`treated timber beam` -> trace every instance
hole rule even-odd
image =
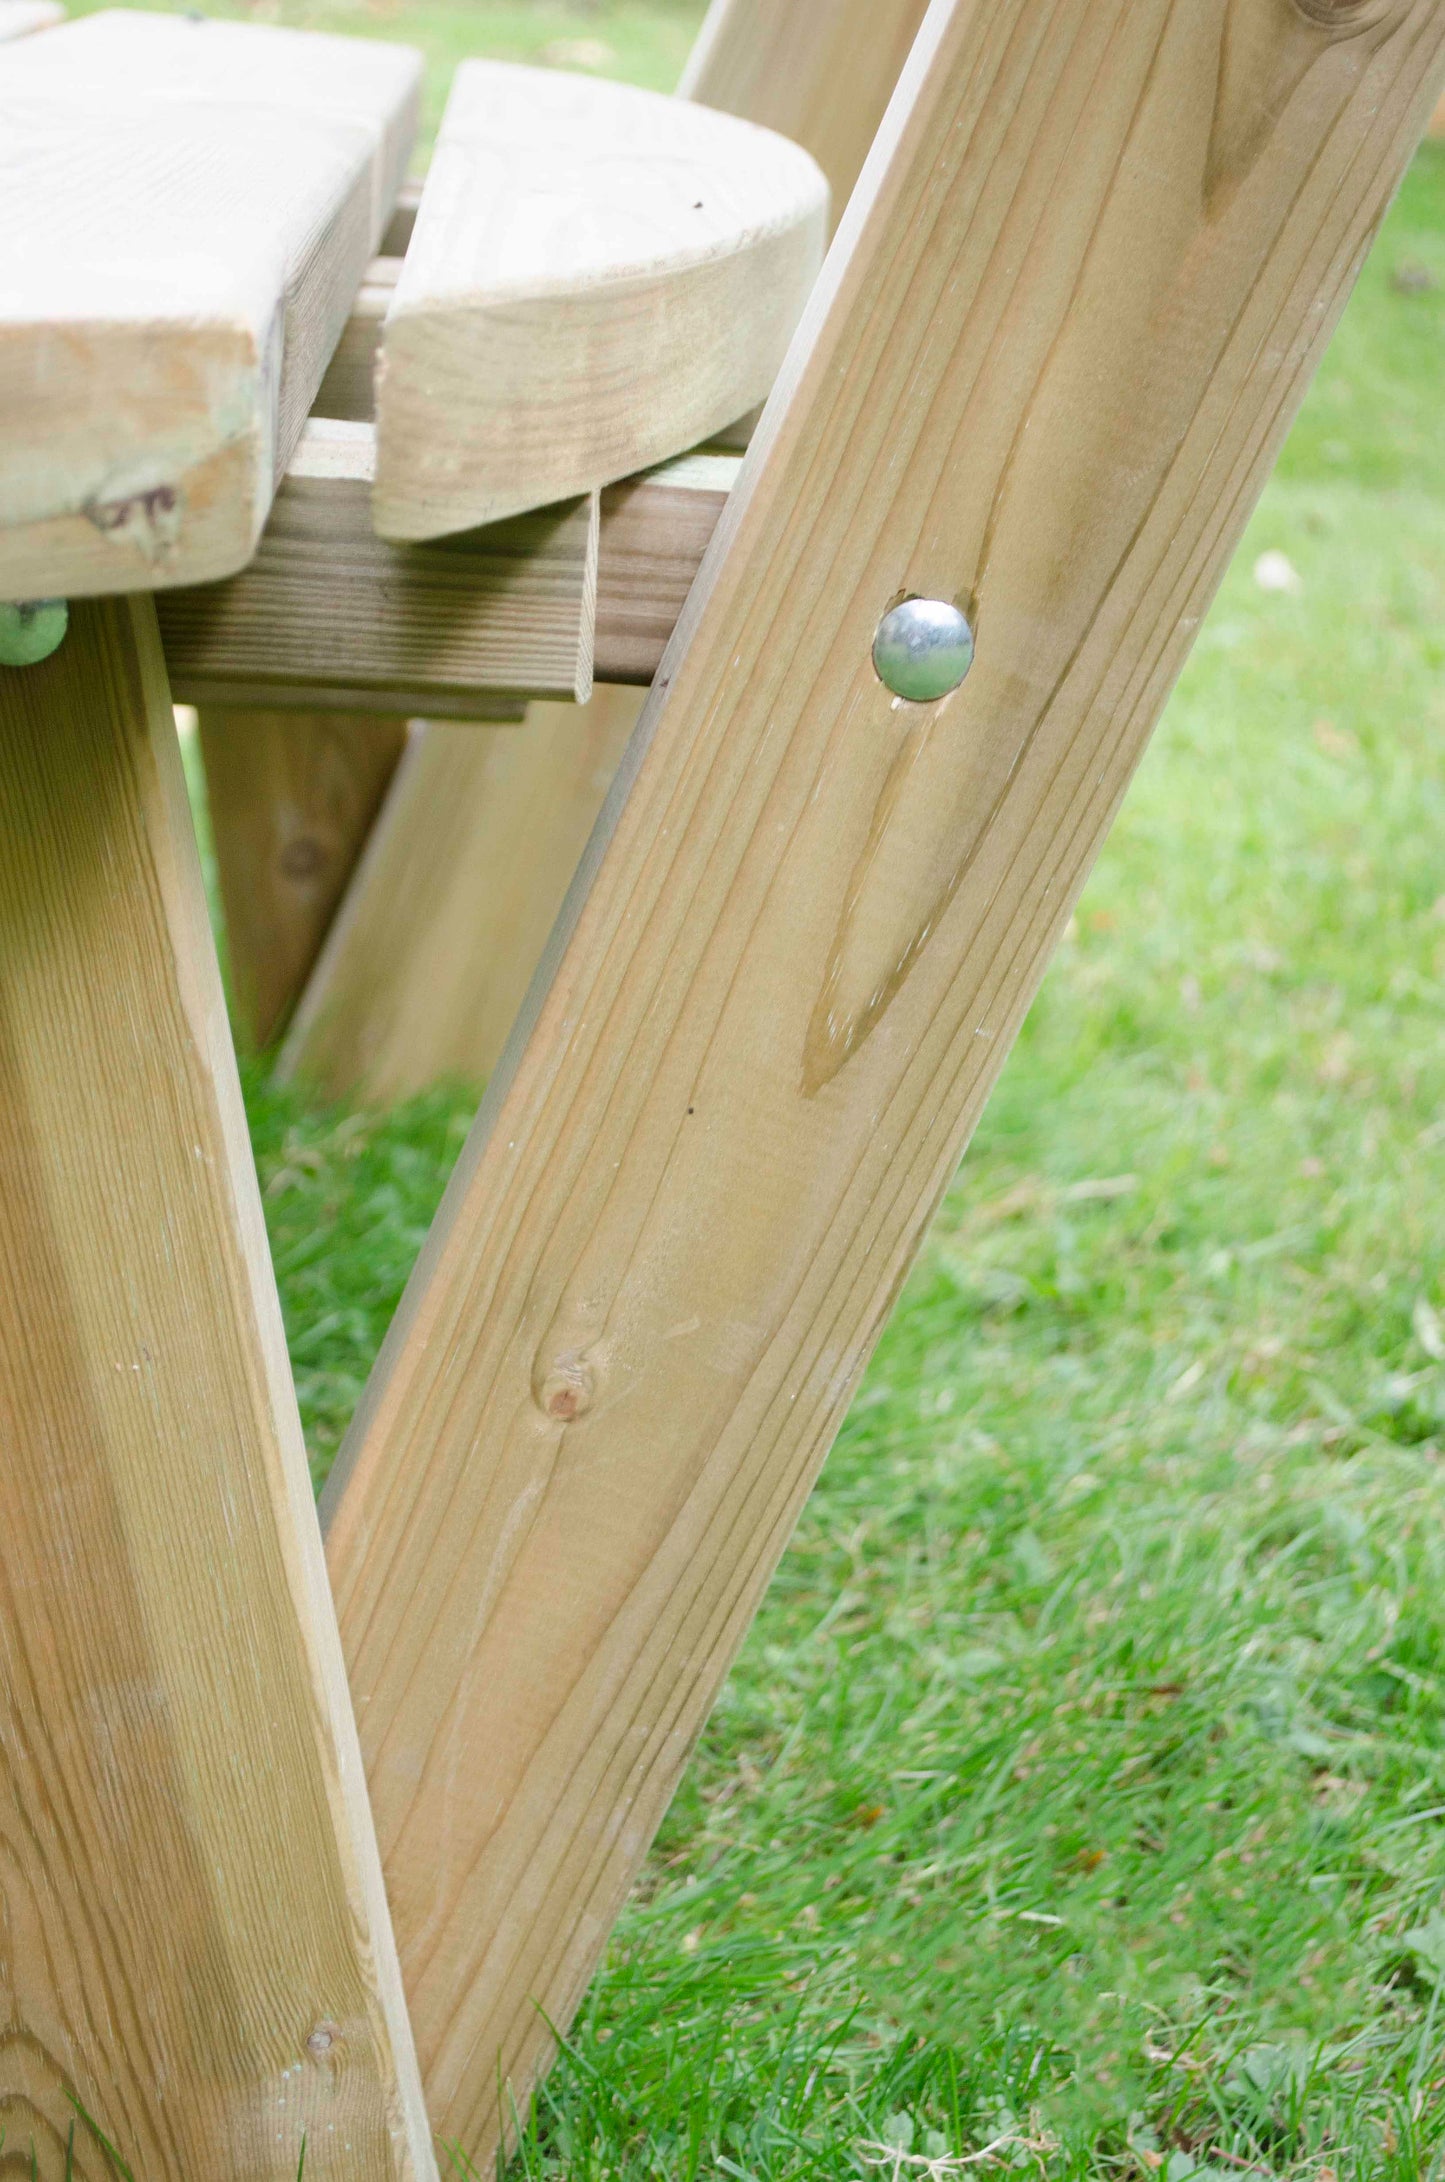
[[[401,256],[382,255],[371,261],[316,396],[313,413],[319,418],[372,422],[375,412],[374,376],[383,323],[392,302],[403,262]]]
[[[399,190],[381,239],[380,249],[383,254],[398,258],[405,256],[410,243],[421,198],[423,185],[421,179],[412,177],[403,182]]]
[[[482,1084],[497,1061],[640,708],[635,692],[600,686],[587,706],[532,706],[522,733],[432,723],[419,730],[389,793],[373,837],[306,980],[277,1066],[282,1079],[304,1079],[330,1096],[361,1095],[380,1102],[407,1096],[447,1076]],[[650,684],[737,473],[737,460],[698,455],[603,492],[597,616],[598,669],[604,683]],[[308,774],[315,724],[277,714],[276,731],[288,747],[287,771]],[[240,946],[269,965],[278,953],[242,905],[237,928]],[[237,732],[228,751],[234,768],[261,764]],[[365,748],[369,722],[360,715],[346,722],[342,741]],[[289,822],[279,811],[266,830],[278,840]],[[216,836],[223,877],[225,809]],[[243,803],[248,794],[238,780],[230,794]],[[242,840],[232,856],[245,861],[249,845]]]
[[[226,575],[247,561],[393,200],[414,132],[421,58],[406,47],[224,22],[114,10],[0,48],[0,167],[8,186],[0,235],[0,599],[91,594],[192,583]]]
[[[251,566],[226,582],[158,598],[163,639],[176,696],[199,705],[320,707],[470,719],[482,717],[489,703],[536,697],[582,702],[593,680],[650,681],[738,472],[736,457],[690,457],[609,491],[585,500],[538,511],[425,546],[394,546],[374,536],[368,499],[373,440],[366,425],[312,420],[277,498],[273,514]]]
[[[295,2182],[300,2167],[336,2182],[423,2182],[434,2170],[221,992],[153,611],[146,599],[73,605],[68,638],[42,666],[0,669],[0,1859],[0,2129],[4,2171],[54,2182],[111,2182],[122,2170],[152,2182]]]
[[[679,86],[681,96],[779,131],[807,148],[823,170],[830,188],[833,225],[841,218],[925,12],[928,0],[713,0]]]
[[[406,722],[397,718],[205,708],[198,714],[209,818],[224,913],[233,1018],[244,1045],[256,1052],[270,1045],[284,1027],[313,965],[406,744]]]
[[[197,708],[210,824],[223,901],[233,1018],[239,1039],[254,1051],[267,1047],[285,1026],[315,964],[337,904],[349,883],[406,739],[405,718],[357,712],[351,692],[328,692],[331,709],[257,710],[255,689],[245,692],[251,708],[204,703]],[[382,255],[371,262],[315,399],[315,415],[326,420],[370,420],[374,409],[373,371],[381,324],[395,285],[401,257]],[[409,205],[399,199],[386,233],[407,233],[420,191],[408,184]]]
[[[433,2122],[483,2166],[570,2016],[1198,627],[1445,74],[1441,0],[934,0],[791,355],[327,1491],[328,1550]],[[969,680],[927,707],[892,698],[869,659],[879,617],[906,593],[968,602],[979,645]]]
[[[596,816],[605,789],[596,754],[620,747],[618,706],[601,693],[572,729],[551,710],[529,724],[542,732],[533,746],[515,752],[486,736],[476,747],[444,730],[424,731],[386,815],[385,851],[365,861],[307,989],[281,1064],[339,1093],[365,1085],[373,1097],[401,1097],[453,1072],[479,1082],[491,1074],[510,1024],[504,1008],[525,991],[583,835],[582,816]],[[848,199],[924,10],[919,0],[715,0],[684,79],[684,91],[697,102],[767,123],[814,154],[829,178],[834,221]],[[632,482],[604,491],[598,634],[601,679],[650,682],[696,569],[691,554],[658,555],[651,484]],[[372,269],[317,401],[322,414],[370,417],[375,351],[398,267],[380,259]],[[512,884],[487,884],[501,840],[506,870],[535,872],[535,899],[524,916]],[[718,435],[718,443],[745,448],[759,413],[755,410]],[[701,499],[692,508],[699,562],[713,515]],[[399,208],[386,247],[404,252],[411,233]],[[393,891],[394,874],[426,873],[424,883]],[[441,868],[447,854],[460,858],[455,871]]]
[[[388,1103],[445,1077],[481,1085],[499,1057],[642,705],[640,690],[599,687],[585,707],[534,704],[522,730],[430,723],[416,732],[341,910],[334,920],[278,1061],[281,1080],[303,1079],[329,1097],[355,1096]]]
[[[395,541],[436,538],[599,487],[691,447],[760,399],[772,382],[822,259],[828,190],[816,163],[799,146],[733,118],[627,85],[476,60],[458,68],[415,226],[383,328],[377,387],[376,530]]]
[[[804,145],[817,160],[830,185],[831,233],[841,219],[924,13],[928,0],[713,0],[679,85],[679,95],[766,125]],[[761,413],[760,407],[744,414],[715,437],[719,447],[745,449]]]

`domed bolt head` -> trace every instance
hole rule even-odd
[[[68,626],[68,603],[62,598],[11,603],[0,602],[0,666],[24,667],[37,664],[52,655],[64,640]]]
[[[948,601],[917,597],[906,599],[886,613],[876,629],[872,655],[875,668],[884,685],[897,696],[912,702],[932,702],[954,691],[968,674],[974,658],[974,636],[967,618],[957,606]]]

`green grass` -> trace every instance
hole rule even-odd
[[[515,61],[548,64],[631,80],[667,92],[675,85],[705,10],[706,0],[202,0],[143,0],[153,11],[214,16],[401,41],[421,48],[427,63],[420,151],[422,160],[434,136],[454,67],[463,58],[481,55]],[[118,0],[67,0],[70,15],[85,15],[118,4]]]
[[[525,2129],[519,2174],[581,2182],[949,2175],[1419,2177],[1445,2173],[1445,1220],[1445,156],[1425,151],[1410,178],[673,1809],[566,2050]],[[309,1436],[324,1470],[455,1152],[472,1102],[445,1092],[386,1116],[316,1112],[250,1078],[250,1109]],[[472,46],[522,54],[565,34],[602,40],[625,71],[663,82],[684,51],[696,8],[562,9],[327,4],[305,18]],[[1253,572],[1261,552],[1287,555],[1300,588],[1263,590]]]

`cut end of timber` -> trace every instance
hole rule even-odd
[[[420,61],[411,48],[272,28],[113,10],[0,46],[0,138],[8,211],[0,245],[0,596],[98,595],[216,580],[245,565],[259,536],[277,479],[312,400],[403,175],[415,123]]]
[[[273,496],[274,441],[265,403],[258,398],[265,367],[249,328],[200,329],[153,323],[132,327],[81,325],[56,329],[38,342],[30,330],[0,326],[0,413],[8,420],[0,467],[0,597],[81,596],[149,590],[220,578],[245,565],[254,551]],[[173,351],[169,375],[155,370],[157,349]],[[250,418],[240,429],[228,429],[228,417]]]
[[[827,181],[800,146],[738,118],[637,88],[496,63],[472,62],[460,68],[382,339],[377,376],[378,467],[372,519],[380,536],[404,543],[442,537],[602,486],[686,450],[754,406],[768,394],[822,261],[828,210]]]

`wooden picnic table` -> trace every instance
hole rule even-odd
[[[431,2176],[437,2141],[491,2159],[579,1997],[1245,522],[1445,73],[1445,0],[934,0],[821,271],[828,185],[800,145],[700,102],[478,62],[460,69],[428,183],[398,223],[421,65],[405,46],[118,10],[0,44],[0,1220],[0,2129],[43,2176],[259,2179]],[[534,699],[543,784],[594,677],[612,678],[626,753],[343,1451],[317,1523],[173,720],[176,689],[237,722],[365,718],[382,733],[356,760],[374,811],[407,713],[466,707],[523,749]],[[746,79],[728,37],[807,47],[805,0],[719,0],[702,48],[720,83]],[[920,10],[826,0],[813,31],[859,53],[906,46]],[[767,397],[745,455],[691,452]],[[446,807],[440,766],[411,807]]]

